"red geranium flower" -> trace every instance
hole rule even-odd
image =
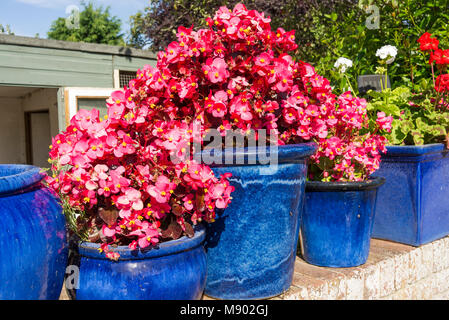
[[[424,51],[437,50],[438,50],[439,40],[435,38],[432,38],[430,33],[426,32],[417,40],[420,44],[420,50]]]

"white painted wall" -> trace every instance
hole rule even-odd
[[[26,147],[25,124],[25,112],[49,110],[49,121],[43,121],[42,125],[49,126],[50,136],[47,131],[39,129],[33,131],[33,138],[40,152],[38,165],[44,165],[42,160],[43,154],[49,151],[48,147],[51,143],[51,138],[59,133],[57,98],[57,89],[36,89],[36,90],[23,96],[11,97],[0,97],[0,164],[22,164],[26,163]],[[41,150],[45,147],[45,150]]]
[[[39,89],[25,96],[22,102],[23,112],[32,111],[36,111],[49,110],[50,118],[50,131],[52,138],[59,133],[58,115],[57,96],[57,89]]]
[[[25,96],[22,101],[22,107],[23,113],[35,111],[48,111],[48,114],[36,113],[31,115],[31,138],[33,163],[31,164],[42,167],[48,167],[49,165],[47,161],[48,157],[49,148],[48,148],[51,143],[51,138],[59,133],[58,122],[57,89],[39,89]]]
[[[18,98],[0,98],[0,164],[22,164],[26,163],[25,144],[25,130],[24,117],[22,107],[22,100]]]

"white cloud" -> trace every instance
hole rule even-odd
[[[71,4],[73,4],[74,0],[17,0],[15,1],[19,2],[45,8],[58,8],[67,6]]]
[[[110,6],[111,8],[118,7],[125,7],[137,9],[142,9],[150,4],[148,0],[129,0],[125,1],[121,0],[97,0],[96,2],[103,5],[104,6]]]
[[[80,0],[15,0],[19,2],[45,8],[64,8],[70,5],[79,5]],[[147,0],[126,0],[128,1],[120,0],[93,0],[93,2],[99,5],[107,6],[111,6],[111,8],[118,7],[130,7],[138,9],[141,9],[146,6],[150,2]]]

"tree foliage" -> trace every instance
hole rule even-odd
[[[5,25],[5,26],[1,24],[0,25],[0,34],[3,34],[14,35],[14,33],[11,28],[10,25]]]
[[[323,47],[319,39],[317,39],[311,30],[316,22],[316,18],[335,11],[342,12],[349,6],[353,6],[358,0],[249,0],[245,1],[237,0],[150,0],[149,6],[142,12],[132,17],[131,22],[132,28],[131,33],[135,32],[134,39],[140,34],[140,41],[144,40],[152,50],[160,50],[176,39],[176,31],[179,26],[189,27],[193,25],[197,29],[206,25],[205,18],[212,15],[221,6],[232,8],[238,3],[243,2],[248,8],[264,12],[273,19],[271,24],[273,28],[281,27],[287,30],[296,29],[300,42],[299,57],[307,56],[311,48],[318,49]]]
[[[163,49],[176,38],[176,30],[181,25],[189,27],[193,24],[196,29],[205,26],[205,17],[213,15],[216,9],[223,5],[232,8],[236,3],[243,2],[248,8],[263,11],[272,18],[272,28],[296,29],[296,37],[299,47],[295,54],[296,58],[313,64],[319,73],[328,78],[338,88],[340,81],[340,76],[333,66],[338,57],[347,57],[355,63],[347,72],[352,82],[356,82],[358,75],[375,73],[379,62],[375,54],[377,49],[387,44],[396,46],[399,50],[396,62],[389,68],[389,75],[393,86],[404,83],[411,88],[430,76],[428,68],[421,68],[428,62],[417,49],[417,39],[426,31],[436,35],[444,42],[449,40],[449,0],[295,0],[150,0],[150,4],[144,11],[133,17],[131,23],[140,41],[155,51]]]
[[[109,11],[111,7],[95,7],[92,2],[87,3],[83,1],[81,4],[83,8],[79,13],[79,20],[75,16],[77,12],[73,12],[72,18],[59,18],[52,23],[48,36],[49,39],[62,40],[66,41],[81,42],[96,43],[112,45],[123,45],[125,44],[121,30],[122,22],[115,16],[111,16]]]

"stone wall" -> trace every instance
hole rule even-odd
[[[292,287],[286,293],[274,299],[297,300],[314,300],[321,299],[332,300],[336,299],[345,300],[391,299],[406,300],[449,299],[449,238],[445,238],[418,248],[392,242],[373,239],[369,258],[365,265],[354,268],[325,268],[309,265],[298,256],[295,266],[295,273]]]

